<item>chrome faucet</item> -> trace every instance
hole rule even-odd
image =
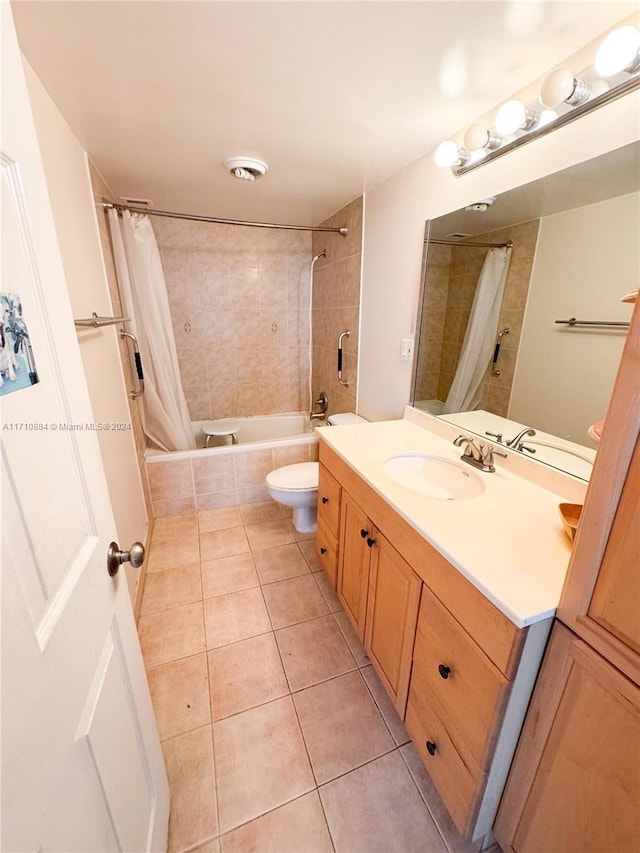
[[[464,446],[463,454],[460,458],[464,461],[485,472],[495,472],[494,459],[494,455],[498,455],[507,459],[507,454],[496,450],[491,444],[477,444],[474,438],[470,436],[460,435],[454,441],[454,446],[459,447]]]
[[[531,453],[535,453],[536,452],[535,448],[529,447],[523,443],[522,439],[526,436],[536,436],[536,430],[532,428],[524,428],[515,436],[511,439],[505,442],[506,446],[513,448],[519,451],[526,450]]]

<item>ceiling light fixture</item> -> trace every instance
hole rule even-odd
[[[634,26],[623,26],[612,31],[603,40],[598,48],[593,64],[578,75],[566,67],[553,70],[544,80],[538,100],[528,105],[515,99],[506,102],[497,111],[493,128],[477,123],[468,127],[463,136],[463,147],[452,138],[440,144],[435,152],[436,165],[450,168],[455,176],[460,176],[556,129],[563,127],[595,109],[610,103],[640,88],[640,31]],[[602,77],[612,78],[607,82]]]
[[[237,179],[249,181],[253,181],[265,175],[268,169],[267,165],[263,162],[253,158],[243,157],[233,157],[225,162],[226,169]]]

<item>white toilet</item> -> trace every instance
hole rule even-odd
[[[272,500],[293,508],[293,525],[300,532],[315,532],[317,528],[317,503],[319,472],[319,462],[308,462],[289,465],[276,469],[267,475],[266,481]],[[353,413],[341,413],[327,417],[327,423],[334,426],[361,423],[366,423],[365,419]]]

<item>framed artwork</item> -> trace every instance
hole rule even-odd
[[[23,316],[20,296],[16,293],[0,292],[0,396],[24,389],[38,383],[39,379],[32,350],[27,324]]]

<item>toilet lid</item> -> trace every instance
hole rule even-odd
[[[318,488],[319,474],[319,462],[309,462],[307,463],[298,463],[282,467],[275,470],[268,474],[266,478],[267,484],[275,488],[279,488],[293,490],[305,490]]]

